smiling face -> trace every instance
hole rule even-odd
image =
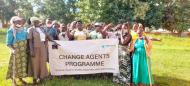
[[[13,21],[14,26],[17,28],[23,27],[22,26],[22,21],[20,20],[16,20],[18,21]]]
[[[142,24],[139,24],[139,26],[137,30],[137,33],[140,35],[142,35],[144,31],[144,28]]]

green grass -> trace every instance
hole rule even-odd
[[[161,36],[151,35],[151,36],[162,39],[162,42],[153,42],[153,47],[151,59],[152,61],[152,70],[155,83],[160,86],[190,86],[190,58],[189,60],[190,54],[190,38],[182,38],[170,36]],[[97,79],[77,80],[76,80],[72,78],[66,78],[60,79],[56,78],[52,80],[49,80],[41,84],[41,86],[116,86],[116,84],[113,84],[110,79],[105,80],[96,78]],[[5,44],[5,40],[6,30],[0,30],[0,86],[11,86],[11,81],[5,79],[7,69],[9,58],[9,50],[6,46]]]

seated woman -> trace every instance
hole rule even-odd
[[[144,28],[142,24],[139,24],[137,32],[138,36],[138,38],[134,39],[131,44],[130,49],[131,53],[133,50],[132,61],[132,66],[133,64],[132,69],[133,69],[132,71],[133,77],[132,75],[132,80],[134,84],[138,84],[139,86],[151,84],[150,85],[154,84],[153,83],[153,79],[151,74],[150,61],[150,56],[151,44],[151,40],[147,37],[144,35],[143,36],[144,30]]]

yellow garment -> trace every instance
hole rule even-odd
[[[88,36],[88,32],[85,30],[79,31],[77,28],[75,31],[74,29],[71,33],[74,37],[75,40],[86,40]]]
[[[131,32],[132,38],[133,41],[137,39],[138,38],[138,34],[132,30]]]
[[[131,30],[132,40],[136,40],[138,37],[138,35],[135,31]],[[143,32],[143,36],[146,36],[146,34],[147,33]]]

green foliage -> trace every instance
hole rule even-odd
[[[95,21],[110,22],[116,23],[121,22],[131,21],[138,17],[142,19],[144,19],[146,12],[147,11],[149,7],[148,3],[144,2],[141,2],[137,0],[80,0],[78,1],[76,6],[79,8],[79,12],[77,16],[84,20],[84,21],[89,22]]]
[[[164,17],[163,26],[168,30],[172,31],[172,32],[176,31],[180,33],[186,30],[190,27],[190,18],[189,20],[190,14],[189,16],[190,12],[190,9],[189,11],[190,5],[190,0],[175,0],[175,2],[169,1],[165,3],[166,5],[166,7],[164,13],[165,14]]]
[[[7,21],[14,15],[15,15],[14,10],[21,9],[25,18],[28,18],[32,16],[37,16],[43,18],[47,18],[47,17],[66,23],[72,22],[71,21],[80,19],[87,23],[96,21],[110,23],[110,22],[115,23],[119,23],[129,21],[140,20],[139,22],[143,23],[147,26],[149,27],[153,26],[157,28],[161,27],[161,26],[170,31],[175,32],[173,31],[181,32],[185,31],[190,25],[190,18],[189,20],[190,14],[190,0],[15,0],[2,0],[0,4],[0,13],[3,18]]]
[[[12,0],[1,0],[0,9],[0,14],[2,17],[2,21],[4,24],[4,21],[9,21],[12,16],[15,15],[14,11],[16,8],[16,2]]]
[[[162,22],[164,8],[163,4],[162,4],[157,0],[148,0],[149,5],[149,9],[146,13],[145,20],[144,18],[145,24],[145,25],[149,27],[153,26],[157,28],[159,28],[161,26]]]
[[[43,2],[41,2],[37,0],[35,1],[37,2],[32,2],[36,5],[37,9],[37,15],[43,18],[50,18],[63,22],[67,23],[72,21],[74,20],[77,9],[75,5],[76,0],[66,0],[68,1],[62,0],[43,0]]]

